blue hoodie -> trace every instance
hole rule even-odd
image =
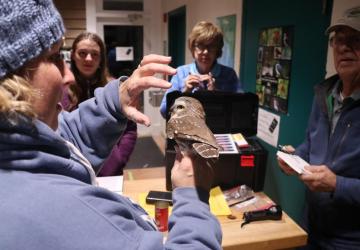
[[[156,229],[144,210],[127,198],[91,184],[95,172],[86,166],[91,164],[97,173],[101,164],[124,129],[127,121],[120,111],[118,91],[119,82],[115,80],[103,88],[97,90],[94,98],[82,103],[77,110],[71,113],[63,112],[59,117],[59,128],[56,133],[38,119],[33,122],[26,118],[20,116],[18,125],[11,124],[8,120],[0,116],[0,249],[25,249],[29,250],[56,249],[159,249],[221,249],[221,229],[217,220],[210,212],[208,204],[200,200],[201,191],[197,192],[194,188],[178,188],[173,191],[174,206],[172,214],[169,219],[169,232],[167,241],[163,244],[163,234]],[[75,145],[89,161],[79,154],[66,140]]]

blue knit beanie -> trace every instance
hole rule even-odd
[[[54,6],[52,0],[0,0],[0,79],[9,73],[19,68],[31,59],[35,58],[46,49],[50,48],[53,44],[61,39],[64,33],[64,28],[62,18]]]

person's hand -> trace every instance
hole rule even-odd
[[[150,119],[136,108],[138,101],[138,99],[142,91],[151,87],[162,88],[168,88],[172,85],[170,83],[162,79],[155,76],[157,73],[169,75],[174,75],[177,70],[167,65],[171,62],[171,57],[164,56],[152,54],[144,57],[141,62],[139,66],[132,74],[129,78],[120,85],[119,92],[120,102],[123,114],[129,119],[137,123],[143,124],[150,127]]]
[[[171,177],[173,189],[177,187],[199,187],[206,191],[209,191],[211,187],[213,179],[213,172],[212,168],[208,165],[204,159],[198,155],[194,153],[188,154],[184,154],[180,152],[179,147],[175,146],[176,153],[175,162],[171,172]]]
[[[200,77],[199,75],[189,74],[185,80],[185,85],[183,91],[184,92],[191,92],[194,88],[199,86],[200,84]]]
[[[309,188],[310,190],[318,192],[331,192],[335,191],[336,183],[336,175],[325,165],[321,165],[317,166],[311,165],[313,166],[305,166],[305,169],[309,172],[311,173],[307,174],[303,174],[299,176],[299,179],[303,181]]]
[[[287,175],[297,175],[297,172],[287,165],[281,158],[277,157],[278,164],[282,172],[286,174]],[[285,152],[290,153],[296,152],[295,151],[295,149],[290,145],[285,145],[287,146],[283,146],[282,150]]]
[[[184,92],[191,92],[194,88],[198,87],[201,89],[205,89],[211,91],[213,91],[215,88],[215,78],[213,78],[211,72],[209,74],[199,75],[189,74],[187,78],[185,80],[185,85],[183,91]]]
[[[212,75],[210,71],[209,74],[201,75],[200,76],[200,81],[204,83],[205,81],[206,83],[206,88],[207,90],[212,91],[215,89],[215,79]]]

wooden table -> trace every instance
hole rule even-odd
[[[230,219],[225,216],[218,216],[223,232],[223,239],[222,243],[223,249],[282,249],[298,247],[306,244],[307,238],[306,232],[299,226],[284,212],[281,221],[261,221],[248,224],[241,228],[243,214],[244,210],[251,210],[256,209],[256,205],[250,205],[242,210],[231,207],[232,213],[237,219]],[[165,171],[164,167],[159,168],[139,169],[124,170],[124,176],[123,193],[128,196],[137,201],[139,193],[146,192],[150,190],[166,190]],[[261,199],[264,205],[272,201],[263,192],[255,194]]]

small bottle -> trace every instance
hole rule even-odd
[[[159,231],[164,232],[168,230],[168,211],[169,203],[165,201],[156,201],[155,204],[155,221]]]

